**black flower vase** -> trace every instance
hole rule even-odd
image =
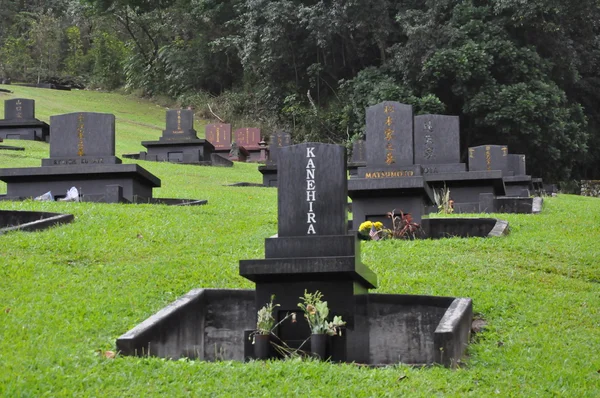
[[[326,359],[326,352],[327,334],[311,334],[311,351],[314,356],[322,360]]]
[[[257,334],[254,337],[255,342],[254,343],[254,353],[255,359],[261,360],[265,360],[270,358],[270,351],[271,347],[270,340],[271,335]]]

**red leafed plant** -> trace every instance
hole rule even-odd
[[[392,219],[393,230],[392,232],[394,239],[414,239],[419,236],[423,234],[423,231],[420,224],[414,222],[412,217],[410,213],[405,213],[400,210],[398,215],[396,213],[396,208],[392,212],[387,212],[387,217]]]

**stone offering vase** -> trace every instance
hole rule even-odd
[[[271,344],[271,338],[270,334],[256,334],[254,337],[254,353],[255,359],[261,360],[265,360],[270,358]]]
[[[326,359],[327,338],[327,334],[311,334],[310,340],[311,344],[311,352],[313,356],[319,359],[324,360]]]

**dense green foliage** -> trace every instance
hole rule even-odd
[[[375,369],[310,361],[230,362],[169,361],[155,358],[104,357],[105,350],[114,351],[116,338],[170,302],[194,288],[253,288],[253,284],[238,275],[238,260],[264,257],[264,239],[277,232],[277,189],[224,187],[225,183],[262,180],[254,164],[237,164],[232,168],[212,168],[139,161],[140,165],[161,178],[163,187],[155,190],[155,196],[208,199],[209,205],[198,207],[73,203],[0,202],[0,209],[39,210],[74,213],[74,223],[35,233],[16,232],[0,236],[0,396],[7,397],[119,397],[256,396],[429,397],[550,396],[573,397],[596,397],[600,395],[600,314],[598,240],[600,233],[600,199],[567,195],[546,199],[543,212],[537,215],[498,215],[510,222],[511,234],[502,238],[361,242],[362,261],[378,274],[380,293],[441,295],[473,298],[474,312],[488,324],[468,348],[468,356],[459,370],[397,366]],[[16,87],[14,96],[0,94],[0,100],[15,97],[34,98],[39,117],[47,121],[50,114],[87,110],[117,113],[117,154],[141,150],[140,141],[156,139],[164,123],[164,109],[147,102],[118,95],[85,91],[66,92]],[[0,152],[0,167],[36,167],[48,154],[47,143],[9,140],[5,143],[27,147],[25,152]]]
[[[0,74],[22,81],[52,80],[108,89],[124,86],[146,95],[167,96],[187,106],[194,105],[203,116],[211,117],[207,104],[223,119],[258,124],[268,130],[290,128],[295,141],[313,140],[346,143],[364,134],[364,108],[383,100],[394,100],[412,104],[417,112],[459,115],[461,119],[461,143],[463,155],[467,147],[483,144],[508,144],[511,153],[527,154],[529,173],[554,181],[575,178],[600,178],[600,60],[600,6],[596,0],[497,0],[486,2],[477,0],[377,1],[205,0],[73,0],[15,1],[0,0]]]

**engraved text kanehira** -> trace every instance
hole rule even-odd
[[[307,231],[307,235],[316,234],[315,227],[316,221],[316,217],[313,206],[316,199],[315,170],[315,165],[314,161],[315,157],[314,152],[315,147],[308,147],[306,157],[308,160],[306,166],[306,200],[308,204],[307,221],[308,227]]]

